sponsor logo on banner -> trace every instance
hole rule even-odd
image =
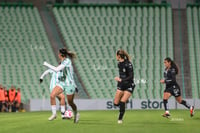
[[[106,108],[109,109],[117,109],[118,107],[114,105],[113,101],[107,101],[106,104]],[[133,109],[133,104],[131,99],[128,103],[127,101],[126,108]]]
[[[75,103],[76,103],[79,110],[119,110],[119,108],[113,105],[113,99],[75,99]],[[129,99],[129,101],[126,105],[126,109],[162,109],[164,108],[162,99]],[[50,101],[49,99],[30,99],[30,100],[26,107],[26,110],[31,111],[47,110],[51,110]],[[168,100],[170,110],[171,109],[187,109],[184,105],[178,104],[174,98]],[[196,109],[197,108],[200,108],[200,99],[185,99],[190,105],[194,105]],[[59,107],[59,102],[57,99],[57,110]]]
[[[140,105],[139,108],[142,109],[162,109],[163,107],[163,101],[153,100],[149,100],[151,99],[146,100],[134,101],[134,99],[132,100],[128,100],[130,101],[126,104],[126,108],[129,109],[136,109],[136,106],[135,108],[133,103],[135,102],[138,106],[138,104]],[[106,108],[109,109],[117,109],[118,107],[114,105],[113,101],[107,101],[106,104]]]
[[[163,101],[154,101],[147,99],[149,100],[143,101],[141,101],[141,109],[162,109],[163,103]]]

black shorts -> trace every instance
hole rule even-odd
[[[172,96],[177,97],[181,96],[181,91],[179,85],[174,85],[170,87],[165,87],[167,88],[163,91],[166,92],[167,92],[171,94]]]
[[[117,89],[123,91],[127,91],[131,93],[132,94],[134,90],[135,86],[135,84],[133,83],[129,85],[125,84],[121,84],[119,85],[118,83]]]

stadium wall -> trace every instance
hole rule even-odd
[[[113,99],[76,99],[75,102],[77,105],[79,110],[114,110],[118,108],[113,105]],[[130,99],[128,103],[127,104],[127,109],[133,110],[135,109],[139,110],[140,109],[164,109],[163,107],[163,103],[161,99]],[[36,111],[49,110],[51,109],[50,102],[49,100],[45,99],[31,99],[29,102],[29,106],[30,104],[28,111]],[[177,104],[177,102],[173,98],[169,100],[169,108],[172,109],[186,109],[183,105]],[[186,99],[190,104],[195,106],[195,108],[200,108],[200,99]],[[57,109],[59,109],[59,104],[57,100]]]

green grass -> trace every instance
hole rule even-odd
[[[0,133],[66,133],[125,133],[182,133],[200,133],[200,115],[196,112],[195,116],[192,119],[189,115],[189,110],[171,110],[171,118],[169,119],[161,117],[161,114],[165,111],[161,110],[127,110],[124,119],[123,124],[117,124],[118,111],[114,111],[80,111],[80,120],[78,124],[74,124],[72,120],[61,120],[60,116],[59,114],[57,119],[53,121],[48,121],[47,119],[51,114],[51,112],[36,112],[14,113],[0,113]]]

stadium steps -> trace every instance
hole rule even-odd
[[[199,24],[200,26],[200,19],[199,21],[200,15],[200,6],[198,5],[187,5],[187,20],[188,34],[189,48],[190,66],[191,79],[192,91],[192,97],[195,98],[200,98],[200,68],[199,64],[200,64],[199,58],[200,52],[199,53],[200,47],[199,45],[200,43],[199,37],[200,38],[199,32],[200,34],[200,29]]]
[[[172,8],[168,5],[156,5],[152,6],[138,5],[80,5],[54,5],[53,11],[62,36],[65,41],[67,46],[69,49],[77,52],[79,59],[74,62],[82,81],[90,94],[91,98],[113,98],[116,88],[116,83],[113,78],[118,74],[117,66],[117,62],[115,58],[115,52],[120,48],[122,48],[130,53],[134,66],[135,80],[137,84],[135,92],[133,95],[134,98],[143,99],[145,98],[158,99],[162,98],[162,93],[164,86],[160,85],[159,81],[163,76],[163,71],[164,67],[163,63],[163,59],[168,56],[173,57],[172,14]]]
[[[43,87],[48,93],[49,82],[44,82],[40,87],[39,82],[39,78],[41,74],[46,68],[42,66],[44,60],[53,64],[56,64],[56,59],[53,52],[44,29],[44,27],[39,14],[37,8],[31,5],[26,5],[20,4],[22,5],[9,4],[11,5],[1,5],[0,8],[0,27],[1,31],[0,38],[0,51],[1,57],[0,62],[1,66],[0,75],[1,75],[0,80],[4,86],[6,86],[8,90],[12,84],[17,88],[21,88],[22,92],[22,101],[26,102],[30,99],[39,98],[43,98],[41,97]],[[45,98],[50,98],[47,94]],[[51,80],[48,76],[47,81]]]
[[[189,60],[188,38],[187,27],[187,23],[186,10],[184,9],[178,10],[180,9],[173,9],[173,22],[174,26],[173,30],[174,40],[174,59],[175,61],[178,65],[180,69],[179,68],[179,73],[177,76],[177,82],[179,83],[181,90],[183,99],[184,98],[192,98],[191,90],[190,73]]]

